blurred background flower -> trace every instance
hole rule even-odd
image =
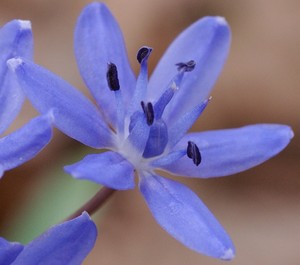
[[[237,256],[230,264],[262,264],[266,265],[299,264],[298,242],[300,238],[300,186],[299,171],[300,145],[298,139],[299,132],[300,94],[300,55],[299,51],[300,37],[299,22],[300,2],[295,0],[280,1],[262,0],[244,1],[172,0],[158,1],[132,0],[124,1],[110,0],[105,2],[119,22],[124,34],[132,66],[137,74],[139,65],[135,60],[136,51],[145,44],[154,48],[150,61],[150,71],[154,67],[164,50],[177,34],[194,21],[205,15],[223,15],[231,26],[233,35],[231,51],[228,60],[213,92],[213,100],[192,130],[204,130],[237,127],[254,123],[279,123],[291,125],[295,133],[295,137],[287,149],[271,160],[251,170],[225,178],[201,180],[183,180],[187,185],[197,192],[230,234],[236,246]],[[94,194],[98,186],[84,181],[77,181],[63,172],[63,165],[77,161],[90,151],[78,143],[56,131],[51,144],[31,162],[6,173],[0,183],[0,235],[11,241],[28,242],[51,225],[62,220]],[[216,265],[224,262],[197,254],[185,248],[161,229],[154,221],[138,191],[118,192],[94,218],[98,226],[100,236],[93,251],[84,264],[88,265],[103,264],[144,264],[197,264]],[[91,2],[86,0],[47,1],[43,0],[1,0],[0,5],[0,25],[14,18],[32,20],[35,45],[35,61],[61,76],[88,94],[80,78],[73,53],[73,32],[77,17],[84,6]],[[26,122],[36,113],[27,102],[21,116],[10,130],[12,131]]]

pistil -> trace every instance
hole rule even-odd
[[[181,62],[176,64],[178,72],[170,82],[167,88],[163,94],[161,96],[156,103],[154,107],[155,114],[157,119],[161,118],[166,107],[169,104],[173,97],[175,93],[180,87],[185,72],[189,72],[193,70],[194,69],[196,65],[195,61],[191,60],[185,63]]]
[[[140,48],[137,54],[137,61],[139,62],[140,66],[140,72],[138,76],[136,86],[133,97],[131,105],[129,109],[128,116],[130,117],[135,111],[139,110],[138,106],[140,102],[144,100],[146,95],[148,83],[148,59],[152,51],[152,48],[145,46]]]

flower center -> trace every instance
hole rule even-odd
[[[140,48],[137,54],[137,60],[140,64],[140,72],[138,76],[135,89],[130,106],[125,106],[122,100],[117,67],[114,63],[109,63],[107,71],[107,82],[110,89],[115,92],[117,105],[118,128],[116,128],[117,139],[116,147],[117,151],[134,164],[136,168],[145,167],[140,164],[145,165],[147,159],[157,157],[163,154],[168,144],[168,128],[167,123],[163,117],[164,110],[171,101],[176,92],[180,87],[184,74],[191,71],[195,68],[195,63],[193,60],[176,64],[178,72],[170,82],[165,90],[160,97],[155,103],[145,101],[148,83],[148,59],[152,51],[150,47],[145,46]],[[187,154],[197,166],[201,161],[201,156],[197,145],[192,142],[188,142]]]

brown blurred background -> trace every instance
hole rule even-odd
[[[206,15],[218,15],[226,17],[231,26],[233,35],[231,53],[212,95],[213,101],[192,130],[204,130],[237,127],[254,123],[280,123],[292,125],[296,136],[292,142],[281,154],[260,166],[242,173],[226,178],[203,180],[183,180],[197,193],[213,212],[231,236],[236,245],[237,257],[229,264],[244,265],[260,264],[269,265],[295,265],[300,264],[299,242],[300,238],[300,167],[299,162],[300,152],[299,135],[300,91],[300,0],[255,0],[251,1],[223,0],[173,0],[157,1],[134,0],[122,1],[105,1],[119,22],[123,30],[133,68],[137,71],[135,53],[140,46],[147,45],[154,47],[151,65],[152,70],[164,50],[176,35],[195,20]],[[196,264],[217,265],[225,262],[203,256],[187,249],[164,232],[153,220],[138,190],[117,193],[95,218],[100,234],[94,249],[85,262],[86,265],[150,265],[154,264],[167,265]],[[86,93],[87,93],[78,73],[73,54],[73,30],[77,17],[84,6],[91,2],[84,0],[47,1],[43,0],[0,0],[0,19],[1,25],[14,18],[27,19],[32,21],[35,41],[35,61],[58,74]],[[43,179],[47,177],[42,172],[55,165],[62,171],[64,157],[76,150],[81,150],[83,146],[55,131],[55,137],[50,145],[36,158],[23,166],[8,172],[0,182],[0,233],[3,237],[7,229],[13,230],[12,221],[27,201],[38,192],[43,192]],[[26,109],[11,129],[16,128],[35,113],[27,103]],[[68,159],[71,163],[77,160]],[[54,204],[53,211],[58,207]]]

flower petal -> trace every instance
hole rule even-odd
[[[192,161],[186,156],[169,165],[163,167],[163,169],[174,174],[193,177],[200,177],[205,178],[226,176],[243,171],[260,164],[277,154],[287,146],[293,136],[293,132],[289,126],[273,124],[259,124],[242,127],[237,129],[216,130],[198,133],[192,133],[185,136],[179,143],[176,148],[182,149],[186,145],[188,141],[192,141],[197,144],[201,153],[202,161],[198,167],[194,165]]]
[[[0,264],[6,265],[10,265],[16,258],[23,249],[24,248],[23,245],[22,245],[18,243],[12,243],[5,240],[5,239],[0,237]]]
[[[13,20],[5,25],[0,29],[0,101],[0,134],[8,127],[15,118],[19,112],[21,108],[24,98],[23,92],[20,89],[14,77],[8,70],[6,62],[9,59],[16,56],[22,56],[28,58],[32,58],[33,42],[30,21]]]
[[[228,260],[234,258],[234,247],[228,235],[205,205],[202,202],[192,191],[185,186],[177,182],[154,175],[141,176],[140,189],[153,215],[159,224],[169,233],[183,244],[191,249],[209,256]]]
[[[1,134],[6,130],[16,117],[20,111],[23,104],[25,98],[23,92],[20,88],[18,84],[14,74],[8,71],[5,75],[2,85],[0,88],[0,134]]]
[[[76,89],[62,79],[45,69],[37,65],[30,61],[17,58],[15,59],[10,59],[8,62],[9,67],[16,73],[19,83],[31,102],[38,111],[42,113],[48,112],[51,109],[55,118],[54,123],[56,127],[69,136],[89,146],[97,148],[108,147],[111,145],[111,134],[109,129],[101,117],[101,115],[94,105]]]
[[[90,90],[96,100],[103,110],[111,124],[116,128],[116,107],[114,93],[110,91],[107,82],[107,63],[114,63],[117,67],[120,86],[122,92],[125,105],[128,105],[132,97],[135,86],[135,77],[130,67],[122,34],[118,24],[104,3],[98,3],[94,2],[86,7],[79,16],[75,31],[75,52],[80,72],[87,86]]]
[[[97,228],[86,212],[81,215],[81,216],[69,221],[51,228],[27,245],[17,258],[12,264],[13,265],[35,264],[52,265],[80,265],[93,247],[97,236]]]
[[[67,173],[71,174],[74,178],[83,179],[89,180],[108,187],[118,190],[123,190],[132,189],[135,187],[134,176],[134,168],[128,161],[118,154],[114,152],[104,152],[106,153],[88,155],[82,160],[72,165],[66,166],[64,168]]]
[[[53,120],[52,113],[46,115],[35,118],[18,130],[0,139],[0,170],[2,174],[6,170],[14,168],[26,162],[31,159],[39,153],[49,142],[52,136],[51,124]]]
[[[224,18],[216,17],[206,17],[193,24],[180,34],[169,47],[161,59],[154,72],[149,82],[148,101],[152,102],[157,100],[166,88],[171,79],[176,75],[177,71],[175,64],[192,60],[196,61],[196,65],[194,70],[185,74],[179,89],[174,96],[172,100],[167,107],[164,114],[167,122],[172,122],[198,104],[208,98],[211,90],[223,66],[229,50],[231,35],[229,27]]]

